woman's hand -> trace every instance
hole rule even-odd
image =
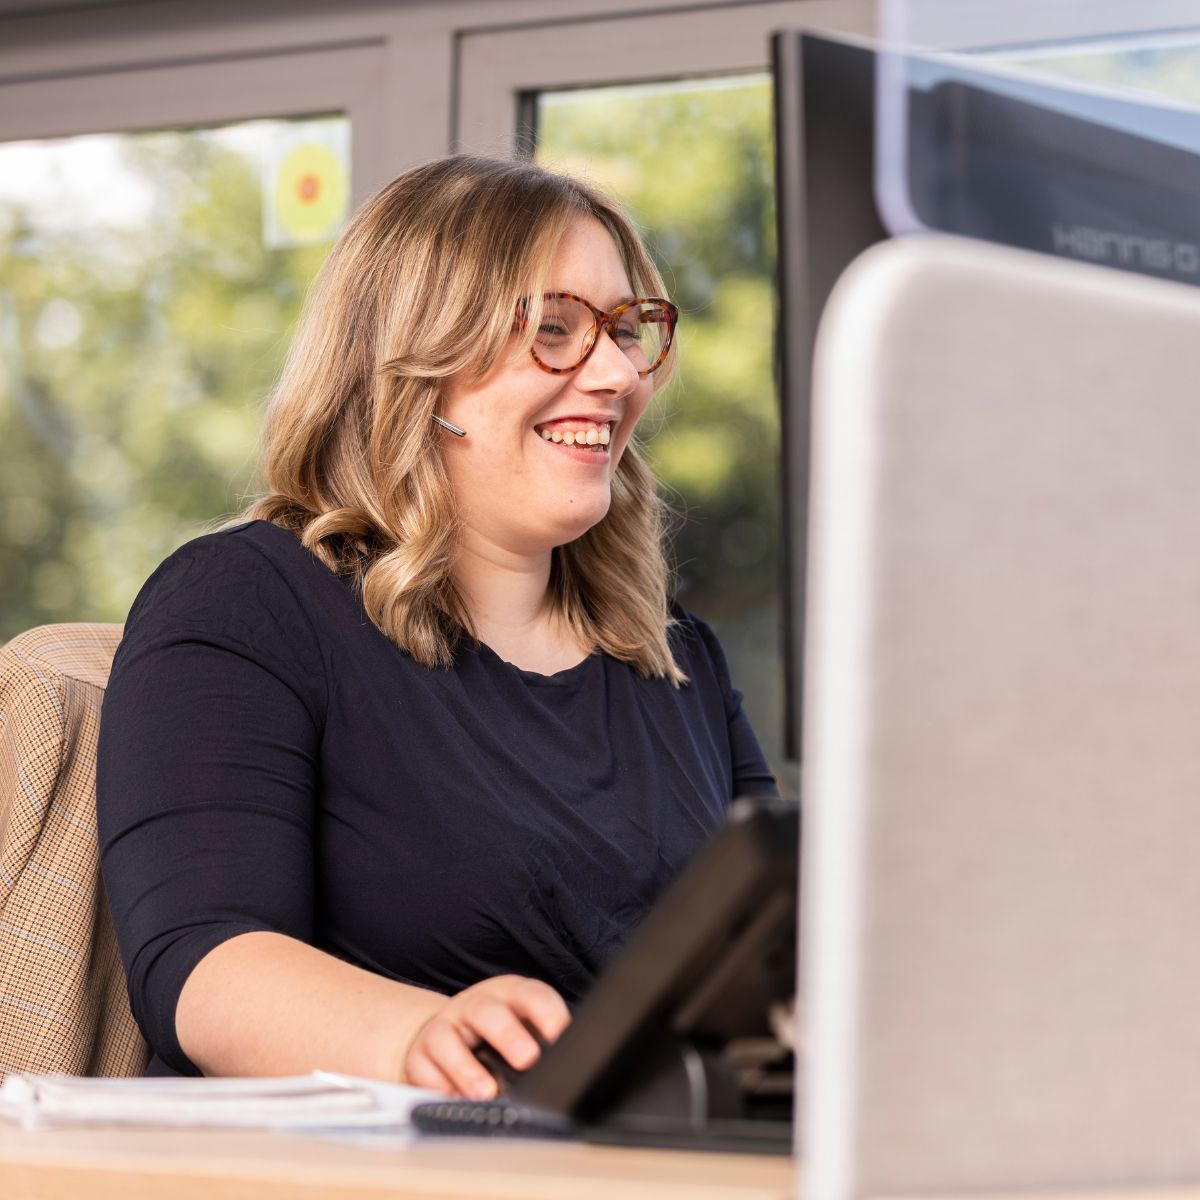
[[[554,1042],[570,1021],[570,1012],[560,995],[546,983],[514,974],[487,979],[454,995],[418,1028],[404,1056],[403,1078],[409,1084],[486,1100],[497,1095],[497,1083],[475,1056],[474,1049],[486,1040],[515,1069],[524,1070],[539,1058],[540,1048],[531,1028],[547,1042]]]

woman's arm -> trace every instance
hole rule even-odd
[[[673,611],[683,624],[693,626],[721,694],[725,708],[729,740],[732,783],[731,799],[747,796],[779,796],[779,788],[743,707],[742,694],[733,684],[723,649],[713,630],[705,621],[676,607]]]
[[[344,962],[290,937],[255,931],[232,938],[205,955],[186,980],[176,1011],[176,1033],[186,1056],[207,1075],[265,1075],[302,1074],[317,1069],[404,1082],[485,1099],[495,1096],[495,1082],[471,1052],[483,1040],[490,1042],[515,1068],[527,1068],[539,1055],[539,1046],[522,1021],[527,1021],[548,1041],[555,1040],[570,1019],[566,1006],[555,991],[541,982],[510,975],[487,980],[452,997],[389,980]]]
[[[314,948],[317,797],[328,696],[322,651],[295,592],[260,551],[235,532],[192,542],[159,569],[133,607],[104,702],[98,763],[97,808],[105,883],[138,1024],[161,1059],[182,1073],[275,1074],[325,1068],[483,1095],[493,1087],[470,1050],[485,1038],[517,1066],[528,1065],[538,1050],[522,1019],[550,1040],[568,1020],[562,1000],[543,983],[511,977],[488,980],[451,998],[375,975]]]

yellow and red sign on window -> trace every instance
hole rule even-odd
[[[335,240],[349,215],[349,126],[343,121],[292,122],[280,129],[265,166],[263,182],[263,215],[264,241],[272,248],[322,243]]]

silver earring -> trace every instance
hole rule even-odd
[[[466,431],[450,423],[435,413],[433,413],[431,418],[443,428],[461,438],[466,436]]]

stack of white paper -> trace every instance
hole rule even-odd
[[[317,1130],[408,1129],[411,1110],[417,1103],[445,1097],[423,1089],[322,1072],[300,1077],[216,1079],[170,1078],[106,1079],[17,1072],[8,1076],[0,1087],[0,1118],[16,1122],[26,1128],[119,1125]]]

